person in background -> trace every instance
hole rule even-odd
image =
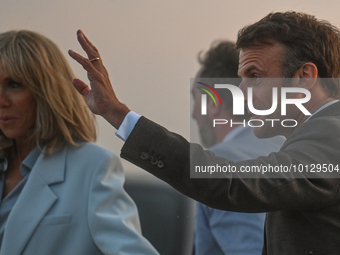
[[[121,163],[117,156],[93,143],[96,139],[95,118],[85,104],[84,98],[75,91],[72,85],[74,75],[66,60],[58,48],[52,41],[37,33],[29,31],[10,31],[0,34],[0,210],[0,254],[22,255],[109,254],[157,254],[157,252],[141,234],[136,206],[123,189],[124,176]]]
[[[207,115],[201,115],[201,98],[202,90],[196,88],[199,84],[193,86],[192,93],[194,100],[194,104],[192,116],[196,121],[199,128],[202,144],[218,156],[227,158],[234,161],[237,161],[266,156],[271,152],[279,150],[285,140],[282,136],[266,139],[259,139],[254,134],[253,128],[241,125],[217,125],[213,128],[213,119],[223,119],[232,120],[237,123],[244,119],[248,120],[250,115],[233,115],[233,99],[230,90],[219,90],[218,93],[223,104],[214,104],[213,100],[208,96]],[[220,210],[209,207],[201,203],[197,203],[197,208],[195,226],[195,255],[260,255],[263,247],[263,238],[265,213],[243,213]],[[236,78],[237,76],[239,58],[238,53],[233,42],[225,41],[216,41],[206,53],[198,58],[201,68],[198,72],[196,78]],[[240,79],[230,79],[230,81],[238,82]],[[220,79],[222,84],[227,79]],[[212,79],[211,82],[216,81],[216,79]]]

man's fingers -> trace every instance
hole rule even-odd
[[[81,30],[78,30],[77,33],[77,37],[80,44],[86,53],[89,59],[91,59],[95,58],[100,57],[100,55],[97,49],[89,40]]]
[[[89,86],[81,80],[76,78],[72,81],[72,83],[73,85],[79,93],[85,97],[91,92],[91,90]]]
[[[80,28],[77,32],[77,35],[83,35],[81,36],[85,39],[86,43],[96,51],[98,52],[98,51],[94,45],[92,43],[87,37],[81,29]]]
[[[85,35],[82,31],[83,30],[78,30],[77,33],[77,38],[79,43],[86,53],[88,57],[89,60],[93,60],[89,62],[92,65],[98,70],[101,72],[105,73],[106,71],[105,67],[103,65],[102,58],[101,60],[100,54],[98,50]]]
[[[96,68],[92,65],[91,61],[88,60],[90,59],[85,58],[79,54],[73,51],[74,50],[69,50],[68,52],[71,57],[79,63],[79,64],[83,66],[83,67],[86,71],[91,72],[96,71]]]

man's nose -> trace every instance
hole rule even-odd
[[[196,120],[197,116],[197,105],[195,101],[192,109],[191,117]]]
[[[248,87],[246,79],[242,79],[241,83],[240,83],[239,87],[241,90],[244,96],[244,100],[247,101],[247,93]]]
[[[191,116],[193,119],[197,119],[195,117],[195,110],[193,110]]]

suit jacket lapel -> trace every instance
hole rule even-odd
[[[46,157],[42,153],[38,158],[20,195],[9,216],[6,225],[0,254],[3,255],[7,254],[16,255],[21,254],[34,231],[42,219],[56,201],[58,199],[49,186],[51,184],[63,181],[64,179],[66,152],[66,148],[57,153]]]

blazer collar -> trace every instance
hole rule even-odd
[[[65,167],[66,165],[67,147],[66,145],[62,150],[56,152],[52,152],[54,153],[50,155],[44,155],[42,152],[37,160],[37,161],[32,170],[32,172],[36,171],[35,172],[40,175],[41,178],[48,184],[52,184],[64,181]]]
[[[13,255],[19,255],[23,252],[24,248],[40,222],[45,215],[57,200],[58,198],[53,192],[50,187],[51,184],[55,184],[64,181],[65,165],[66,161],[67,147],[58,152],[45,156],[42,152],[37,160],[23,189],[7,220],[6,226],[1,248],[0,255],[10,254]]]

